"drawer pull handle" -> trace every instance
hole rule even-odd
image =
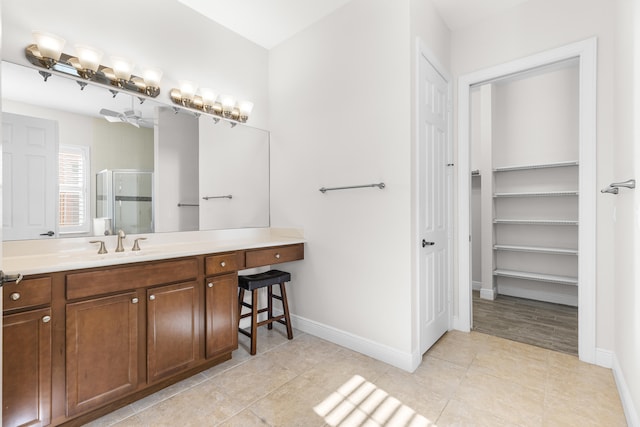
[[[155,295],[150,295],[149,297],[149,301],[150,300],[152,301],[156,299]]]
[[[16,301],[20,299],[21,297],[20,293],[16,292],[10,294],[10,298],[12,301]]]
[[[132,298],[131,302],[133,303],[131,304],[136,304],[140,301],[139,300],[137,297],[133,297],[135,298]]]
[[[276,253],[275,256],[276,259],[280,259],[281,255],[278,253]]]
[[[51,317],[47,315],[42,317],[42,322],[45,323],[49,323],[51,319]]]
[[[223,267],[227,266],[226,265],[226,263],[227,262],[224,261],[220,262],[220,266]]]
[[[214,287],[213,286],[213,283],[211,282],[210,282],[206,285],[210,288]]]

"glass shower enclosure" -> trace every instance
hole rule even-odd
[[[105,230],[105,234],[115,234],[120,229],[129,234],[149,233],[154,231],[154,218],[152,197],[153,193],[153,172],[139,170],[117,169],[106,169],[96,173],[96,217],[106,219],[105,224],[111,223],[111,229]]]

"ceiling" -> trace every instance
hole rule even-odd
[[[181,3],[265,48],[270,49],[321,19],[352,0],[188,0],[177,0]],[[464,27],[507,9],[530,0],[431,0],[449,28],[453,31]]]
[[[265,48],[270,49],[295,34],[306,28],[352,0],[205,0],[177,0],[181,3]]]

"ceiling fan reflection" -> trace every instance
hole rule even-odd
[[[142,125],[144,127],[153,127],[153,118],[146,118],[142,117],[141,112],[133,109],[122,112],[115,111],[103,108],[99,112],[107,121],[112,122],[118,122],[127,123],[132,125],[138,128]]]

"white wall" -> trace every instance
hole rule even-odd
[[[598,163],[596,191],[609,184],[612,172],[613,144],[613,105],[614,13],[609,0],[537,0],[527,2],[471,26],[454,32],[452,36],[452,67],[456,76],[471,72],[594,36],[598,37],[598,95],[597,149]],[[610,290],[611,279],[614,274],[613,234],[612,217],[613,199],[599,194],[597,202],[598,225],[597,230],[597,348],[613,350],[614,322],[614,293]]]
[[[255,126],[265,128],[268,121],[267,102],[268,55],[265,49],[243,38],[176,1],[158,2],[154,0],[113,0],[107,4],[91,5],[79,0],[67,0],[59,2],[49,2],[37,0],[2,0],[2,59],[21,64],[27,64],[24,54],[24,48],[33,42],[31,32],[35,30],[47,31],[63,37],[67,41],[64,52],[74,54],[74,44],[89,44],[104,51],[103,65],[111,65],[110,56],[124,56],[130,58],[137,66],[133,73],[140,75],[144,67],[158,67],[164,72],[158,99],[170,105],[169,90],[178,86],[178,80],[191,80],[203,87],[209,87],[220,93],[226,93],[238,98],[254,101],[255,106],[249,122]]]
[[[412,114],[411,101],[415,28],[409,31],[410,1],[354,0],[316,24],[270,51],[270,102],[272,141],[272,226],[302,226],[308,241],[304,262],[289,266],[294,278],[291,285],[292,312],[305,324],[352,339],[346,345],[362,344],[360,350],[398,364],[389,354],[407,358],[417,345],[413,318],[417,313],[413,304],[412,249]],[[360,189],[320,193],[318,188],[382,182],[388,186],[384,189]],[[423,40],[437,52],[448,42],[446,29],[440,34],[437,39]],[[429,10],[418,23],[435,20]]]
[[[640,289],[640,200],[639,189],[631,190],[621,189],[617,196],[611,196],[615,204],[616,215],[615,228],[615,274],[614,278],[615,310],[614,320],[615,330],[615,360],[614,367],[629,425],[640,425],[640,363]],[[617,19],[615,98],[614,169],[608,177],[612,181],[624,181],[631,178],[639,180],[640,162],[640,122],[638,118],[640,111],[640,86],[639,82],[640,64],[640,7],[636,1],[628,0],[616,1]]]
[[[410,235],[410,110],[408,0],[391,3],[380,0],[355,0],[270,51],[270,101],[272,142],[272,226],[302,226],[308,241],[304,262],[287,267],[293,274],[290,302],[295,315],[407,353],[411,350],[410,291],[411,280]],[[318,188],[382,182],[386,182],[387,188],[337,191],[322,194]]]

